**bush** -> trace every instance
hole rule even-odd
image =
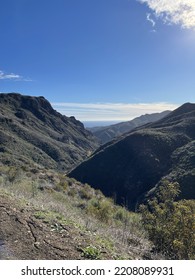
[[[100,257],[101,253],[99,249],[94,246],[89,246],[81,250],[83,251],[82,256],[87,259],[95,260],[100,259]]]
[[[147,205],[140,205],[140,211],[142,215],[144,225],[149,234],[150,239],[152,240],[156,247],[157,251],[160,251],[164,254],[169,258],[176,259],[195,259],[195,201],[191,201],[183,200],[175,202],[175,198],[179,195],[179,183],[174,183],[164,182],[157,193],[155,198],[149,200]]]
[[[114,220],[115,219],[121,222],[126,222],[127,218],[127,210],[125,208],[119,207],[118,208],[115,212],[114,216]]]
[[[109,221],[110,220],[111,220],[113,212],[113,205],[109,199],[102,199],[92,198],[89,202],[87,208],[87,212],[91,214],[97,218],[102,222],[108,223]]]
[[[87,184],[85,184],[79,191],[79,195],[81,199],[83,199],[90,200],[93,196],[92,188]]]
[[[67,190],[68,186],[69,185],[67,180],[66,177],[60,174],[59,173],[58,180],[59,178],[59,182],[55,184],[54,189],[59,192],[63,192]]]

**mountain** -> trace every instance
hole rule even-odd
[[[172,181],[178,181],[181,187],[181,191],[180,198],[189,199],[195,199],[195,108],[195,104],[187,103],[172,112],[162,119],[154,123],[143,126],[117,139],[102,146],[88,159],[71,171],[68,175],[84,183],[88,183],[94,187],[102,190],[105,195],[114,197],[118,203],[128,205],[129,209],[135,210],[137,204],[142,201],[159,187],[162,179],[166,179]]]
[[[96,127],[86,128],[89,130],[99,139],[102,144],[104,144],[125,133],[127,133],[136,128],[140,126],[144,125],[148,123],[157,121],[169,114],[172,111],[165,111],[160,113],[146,114],[136,118],[130,121],[122,122],[115,124],[107,126],[100,127]]]
[[[1,125],[0,132],[0,161],[4,164],[14,165],[21,164],[30,164],[34,163],[39,164],[48,168],[65,170],[65,171],[71,168],[76,164],[87,158],[98,146],[96,139],[90,132],[85,129],[82,123],[78,121],[73,117],[67,117],[55,111],[47,100],[43,97],[38,97],[26,96],[14,93],[7,94],[0,94],[0,121]]]

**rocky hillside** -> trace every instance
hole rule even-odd
[[[70,177],[73,177],[82,182],[89,183],[95,188],[99,188],[108,196],[114,197],[118,203],[127,205],[130,209],[134,210],[138,202],[142,201],[147,194],[151,194],[155,187],[159,185],[161,180],[165,178],[172,181],[179,181],[181,188],[181,193],[180,198],[195,199],[195,104],[186,103],[162,119],[152,124],[149,124],[103,146],[93,155],[86,161],[82,163],[69,174]]]
[[[161,119],[170,113],[172,111],[165,111],[160,113],[146,114],[136,118],[130,121],[118,123],[113,125],[102,127],[98,127],[88,128],[100,141],[103,145],[104,144],[112,140],[117,137],[121,136],[122,134],[127,133],[138,127],[146,124],[149,123],[157,121]]]
[[[97,141],[89,131],[85,130],[83,124],[75,119],[74,117],[67,117],[59,113],[53,109],[48,101],[43,97],[24,96],[20,94],[11,93],[7,94],[0,94],[0,161],[4,164],[14,165],[26,163],[27,164],[35,163],[49,168],[67,170],[80,162],[92,153],[97,148]]]

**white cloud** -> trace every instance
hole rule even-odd
[[[147,20],[151,23],[154,28],[156,24],[155,21],[151,18],[151,14],[149,13],[147,13]]]
[[[165,23],[172,23],[181,25],[184,28],[190,29],[190,28],[195,30],[195,0],[144,0],[137,0],[142,3],[146,3],[149,7],[149,8],[153,10],[155,15],[162,18]]]
[[[152,28],[152,32],[156,32],[156,31],[155,27],[156,23],[151,16],[150,12],[149,14],[148,12],[146,15],[147,22],[148,21],[152,24],[153,30]]]
[[[58,111],[64,115],[69,116],[75,116],[78,120],[85,121],[127,121],[144,114],[149,113],[161,112],[167,110],[173,110],[179,106],[178,104],[160,103],[139,103],[135,104],[127,103],[52,103],[52,106]]]
[[[1,69],[0,71],[0,80],[7,80],[22,81],[32,81],[31,79],[27,79],[20,75],[12,73],[8,74],[4,73]]]

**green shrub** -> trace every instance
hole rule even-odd
[[[109,199],[102,199],[92,198],[89,202],[87,206],[87,212],[99,219],[100,221],[105,223],[109,223],[109,222],[112,218],[114,209],[113,204]]]
[[[88,259],[95,260],[100,259],[101,251],[97,248],[95,246],[91,246],[91,245],[81,250],[83,251],[82,255],[83,257]]]
[[[69,195],[67,196],[75,197],[77,194],[77,190],[73,188],[70,188],[67,193]]]
[[[7,174],[7,178],[10,183],[12,183],[16,181],[20,176],[21,174],[21,170],[18,168],[14,167],[10,167],[10,168]]]
[[[68,184],[67,182],[63,182],[56,184],[54,188],[54,190],[58,191],[59,192],[63,192],[67,190]]]
[[[35,197],[38,193],[38,185],[36,181],[32,181],[31,184],[31,189],[32,197]]]
[[[156,194],[156,198],[149,200],[147,205],[141,205],[140,210],[142,214],[143,220],[144,225],[149,234],[150,239],[152,240],[155,245],[157,250],[165,254],[168,258],[177,259],[195,259],[195,201],[191,201],[183,200],[176,202],[174,200],[179,194],[179,183],[174,183],[165,182],[159,189],[158,193]]]
[[[3,185],[4,181],[4,177],[2,176],[0,176],[0,186]]]
[[[115,212],[114,215],[114,219],[115,219],[121,222],[125,222],[127,218],[127,210],[125,208],[119,207],[118,207]]]
[[[79,191],[79,195],[81,199],[84,199],[89,200],[93,197],[92,188],[87,184],[85,184]]]
[[[64,176],[60,174],[59,173],[58,180],[59,178],[59,182],[55,184],[55,187],[54,188],[56,191],[63,192],[68,189],[69,184],[65,176]],[[52,179],[53,179],[52,175],[50,175],[50,181],[52,177]]]

